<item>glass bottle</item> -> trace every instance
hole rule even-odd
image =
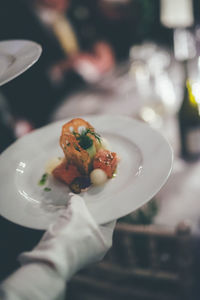
[[[193,82],[188,79],[187,78],[186,83],[184,97],[178,116],[179,118],[180,133],[181,149],[181,156],[186,160],[190,161],[194,161],[200,158],[200,81],[195,81]]]

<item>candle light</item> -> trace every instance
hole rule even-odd
[[[160,14],[161,22],[164,26],[171,28],[186,27],[191,27],[194,21],[193,14],[193,7],[192,0],[161,0],[161,10]]]

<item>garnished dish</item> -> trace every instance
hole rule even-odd
[[[48,175],[51,175],[58,180],[63,182],[68,185],[71,191],[78,194],[88,189],[92,185],[98,186],[104,184],[115,176],[117,165],[119,161],[119,158],[115,152],[108,150],[109,146],[107,141],[97,133],[91,124],[80,118],[76,118],[68,122],[62,126],[62,130],[60,138],[60,145],[64,153],[64,158],[59,157],[52,160],[47,164],[46,173],[44,174],[39,182],[40,185],[45,185]],[[45,186],[44,191],[49,191],[52,189]]]
[[[73,163],[82,177],[91,178],[93,169],[102,174],[99,164],[102,162],[94,159],[100,155],[100,149],[114,151],[121,158],[114,171],[112,170],[106,177],[106,182],[99,187],[90,187],[86,192],[80,193],[87,207],[97,224],[103,224],[107,223],[131,213],[152,199],[164,184],[168,178],[172,168],[173,155],[169,143],[156,131],[142,122],[125,116],[107,115],[88,115],[81,118],[92,124],[84,128],[96,128],[92,132],[101,134],[101,144],[98,143],[98,138],[94,139],[94,134],[84,134],[94,140],[92,144],[98,145],[97,149],[88,166],[89,172],[85,171],[85,163],[80,163],[81,169],[76,161],[80,158],[79,151],[71,150],[67,155],[59,145],[59,139],[62,134],[61,143],[64,149],[68,133],[74,137],[73,131],[82,134],[75,127],[64,136],[65,129],[71,125],[64,127],[61,135],[62,126],[72,119],[63,120],[53,123],[32,132],[19,139],[0,155],[0,215],[17,224],[35,229],[46,230],[57,218],[65,207],[70,197],[68,185],[53,176],[53,171],[74,153]],[[80,139],[75,138],[77,147],[84,148],[79,144]],[[105,145],[104,137],[111,145]],[[116,172],[116,178],[112,178]]]

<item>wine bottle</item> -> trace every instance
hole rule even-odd
[[[181,152],[181,156],[186,160],[190,161],[194,161],[200,159],[200,82],[190,82],[187,78],[185,89],[184,98],[178,115],[179,119],[180,130]]]

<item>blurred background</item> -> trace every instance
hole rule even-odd
[[[43,50],[41,58],[33,67],[15,79],[0,87],[0,151],[4,150],[13,142],[25,134],[48,123],[65,118],[91,114],[121,114],[136,118],[159,130],[171,143],[174,153],[174,165],[172,174],[167,183],[153,200],[139,210],[118,221],[112,249],[101,263],[81,272],[69,284],[67,299],[95,300],[120,299],[188,299],[199,299],[200,220],[200,83],[200,0],[55,0],[0,0],[0,40],[17,39],[26,39],[35,41],[42,45]],[[16,258],[19,252],[31,248],[40,237],[41,233],[12,224],[2,218],[0,222],[0,235],[4,242],[0,243],[1,261],[0,279],[17,267]],[[18,245],[13,247],[13,240],[9,237],[17,235]],[[9,259],[9,263],[5,262],[5,254]]]

